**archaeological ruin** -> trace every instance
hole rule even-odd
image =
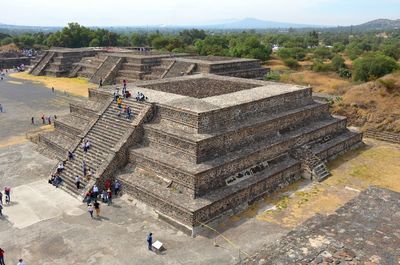
[[[102,76],[110,82],[124,78],[137,81],[128,83],[128,90],[134,95],[140,91],[147,97],[147,101],[137,102],[134,96],[123,100],[122,104],[131,108],[133,112],[133,119],[118,115],[120,111],[113,97],[115,86],[106,86],[96,89],[89,89],[89,99],[84,102],[71,102],[70,114],[55,121],[55,131],[39,135],[39,145],[64,161],[68,150],[73,151],[74,159],[66,161],[65,170],[60,174],[66,183],[62,188],[75,196],[81,196],[95,184],[103,187],[106,180],[118,179],[122,184],[124,193],[153,208],[159,217],[191,235],[201,233],[204,224],[212,225],[226,216],[241,211],[256,200],[303,177],[321,181],[330,175],[325,162],[347,151],[362,145],[362,134],[346,129],[346,117],[331,116],[328,104],[314,101],[312,97],[312,88],[236,77],[255,77],[261,74],[258,61],[253,60],[213,57],[176,56],[172,58],[168,55],[120,55],[88,52],[86,57],[62,55],[48,51],[31,71],[35,74],[45,74],[80,75],[92,79]],[[82,176],[82,160],[94,173],[94,177],[83,180],[85,189],[77,191],[74,182],[75,175]],[[93,144],[87,153],[80,147],[84,138]],[[70,68],[57,68],[66,57]],[[130,73],[138,73],[134,78]]]
[[[259,60],[212,56],[194,56],[187,54],[166,53],[155,51],[143,51],[112,48],[107,49],[99,48],[82,48],[78,49],[58,48],[52,48],[44,52],[33,61],[29,73],[36,75],[46,75],[60,77],[80,77],[87,78],[90,82],[98,84],[101,78],[104,84],[108,84],[121,83],[123,79],[128,82],[132,82],[140,80],[151,80],[158,79],[203,73],[249,78],[262,79],[268,70],[262,67]]]

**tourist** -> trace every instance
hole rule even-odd
[[[131,119],[131,110],[130,106],[127,106],[126,111],[126,119],[129,119],[127,120]]]
[[[80,177],[77,175],[75,178],[76,187],[79,191],[80,188],[80,185],[81,181]]]
[[[54,175],[56,174],[52,174],[50,179],[48,181],[49,184],[53,184],[54,181],[56,176]]]
[[[5,265],[4,259],[4,255],[5,251],[1,248],[0,249],[0,265]]]
[[[105,184],[105,189],[107,190],[111,188],[111,180],[110,179],[106,179],[105,182],[104,186]]]
[[[90,189],[85,195],[84,202],[88,202],[87,203],[88,206],[91,202],[91,198],[92,194],[91,195]]]
[[[86,148],[86,141],[84,138],[82,141],[81,147],[85,153],[87,151]]]
[[[51,88],[51,89],[54,94],[54,87]]]
[[[118,196],[119,190],[120,192],[121,184],[117,181],[119,180],[115,180],[114,188],[114,192],[115,196]]]
[[[96,200],[95,199],[94,206],[96,213],[96,217],[100,217],[100,203]]]
[[[152,244],[153,238],[152,237],[152,233],[149,233],[148,238],[147,236],[148,250],[152,251]]]
[[[45,118],[44,113],[41,118],[42,120],[42,124],[43,124],[47,123],[45,122]]]
[[[1,191],[0,192],[0,203],[3,203],[2,199],[3,197],[3,195]]]
[[[89,141],[87,140],[85,144],[85,148],[86,152],[85,150],[86,153],[89,149],[91,145]]]
[[[31,117],[31,124],[34,125],[34,117]]]
[[[6,204],[9,204],[11,200],[10,196],[11,190],[12,189],[8,186],[6,186],[4,190],[5,192],[5,200]]]
[[[19,263],[18,261],[17,265],[26,265],[26,263],[22,260],[24,259],[19,259]]]
[[[95,185],[94,184],[92,191],[93,191],[93,195],[96,200],[99,194],[99,188]]]
[[[107,192],[105,189],[102,191],[101,198],[102,202],[104,203],[108,203],[108,199]]]
[[[51,125],[51,117],[48,117],[48,124]]]
[[[102,87],[103,85],[103,80],[104,79],[100,78],[99,85],[99,87]]]
[[[0,203],[0,216],[2,217],[3,216],[2,212],[3,208],[3,205],[1,201]]]
[[[61,177],[58,175],[57,174],[53,182],[53,184],[56,188],[60,187],[58,186],[61,185],[63,181]]]
[[[75,157],[74,156],[72,152],[70,151],[68,151],[68,159],[71,160]]]
[[[0,112],[3,112],[3,108],[1,103],[0,106]]]
[[[64,165],[62,161],[60,164],[59,162],[59,165],[57,167],[57,173],[61,173],[64,169]]]
[[[112,194],[111,189],[108,189],[107,191],[108,205],[109,206],[112,202]]]
[[[86,161],[82,160],[82,164],[83,176],[86,176],[87,171],[87,167],[85,162]]]
[[[122,98],[118,98],[117,100],[117,104],[119,109],[122,109]]]
[[[93,219],[93,207],[91,203],[88,203],[88,211],[92,219]]]

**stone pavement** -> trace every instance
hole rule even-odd
[[[40,180],[35,182],[30,183],[13,188],[11,195],[12,201],[9,206],[5,205],[4,213],[4,218],[10,222],[13,226],[13,227],[21,229],[29,226],[44,220],[54,218],[63,214],[74,215],[81,215],[86,212],[78,208],[82,203],[61,190],[56,188],[53,186],[48,184],[46,180]]]
[[[389,265],[400,264],[400,194],[389,190],[371,187],[337,210],[335,214],[327,216],[316,215],[289,233],[277,242],[265,247],[251,258],[241,264],[335,264],[364,265],[385,264]]]

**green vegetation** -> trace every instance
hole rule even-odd
[[[396,61],[392,58],[382,54],[378,53],[370,53],[354,61],[353,68],[353,79],[356,81],[367,81],[376,79],[390,73],[395,70],[399,67]]]
[[[285,65],[291,69],[310,69],[316,72],[335,72],[343,78],[350,78],[352,75],[354,80],[363,81],[377,78],[398,68],[396,61],[400,59],[400,30],[374,31],[354,31],[350,28],[336,29],[322,29],[318,31],[306,29],[289,29],[286,33],[281,30],[259,31],[233,31],[189,29],[181,30],[164,30],[163,32],[153,29],[146,31],[139,29],[135,32],[120,29],[117,33],[109,29],[92,28],[84,27],[74,22],[61,29],[55,27],[52,33],[18,33],[6,31],[0,34],[0,45],[5,45],[13,43],[20,48],[47,48],[51,46],[66,47],[104,47],[109,46],[130,47],[152,47],[161,51],[196,53],[202,55],[227,56],[246,58],[255,58],[266,62],[272,55],[272,47],[278,49],[273,58],[282,60]],[[276,80],[271,75],[268,80]]]

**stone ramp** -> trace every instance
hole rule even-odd
[[[195,64],[194,64],[190,62],[178,61],[174,61],[174,63],[162,74],[161,78],[167,78],[181,76],[191,74],[192,70],[193,71]]]
[[[29,73],[37,76],[42,74],[43,72],[55,55],[55,53],[50,51],[48,52],[46,52],[46,53],[37,64],[33,67]]]
[[[90,82],[98,84],[100,81],[100,79],[103,79],[103,83],[106,84],[111,84],[113,79],[116,77],[111,75],[113,72],[118,71],[118,69],[122,61],[122,58],[118,57],[111,56],[107,56],[107,57],[101,64],[90,79]]]

